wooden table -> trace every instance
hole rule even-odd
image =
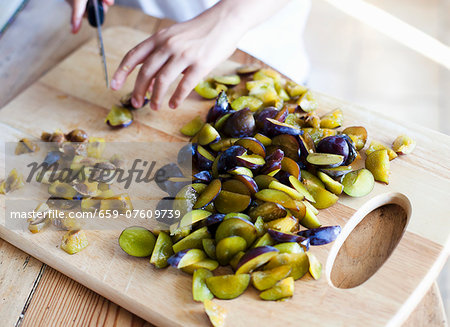
[[[3,326],[23,325],[28,326],[66,325],[139,326],[149,325],[148,323],[125,310],[0,239],[0,320]],[[84,42],[95,35],[91,28],[86,27],[76,36],[70,35],[69,23],[69,8],[61,1],[51,0],[31,1],[0,41],[0,107],[2,107],[34,81]],[[405,326],[446,326],[446,321],[438,288],[434,284],[407,322]],[[124,25],[152,33],[171,24],[170,21],[157,19],[128,8],[114,7],[108,14],[105,26]],[[232,59],[244,63],[251,63],[257,60],[237,50]]]

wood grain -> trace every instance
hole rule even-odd
[[[397,245],[403,235],[404,230],[407,223],[407,213],[401,206],[394,204],[388,204],[374,210],[366,216],[366,218],[357,225],[352,233],[348,236],[337,254],[333,268],[330,275],[332,284],[340,288],[352,288],[360,285],[372,276],[385,262]]]
[[[425,296],[408,319],[403,325],[403,327],[429,326],[440,327],[444,327],[448,326],[448,322],[444,312],[443,305],[438,287],[435,283],[433,285]]]
[[[143,320],[104,298],[64,275],[53,269],[48,267],[34,295],[24,319],[22,326],[48,326],[52,325],[57,326],[116,326],[137,327],[152,326]]]
[[[31,292],[34,288],[38,278],[42,272],[44,265],[39,261],[28,254],[21,251],[4,241],[0,240],[0,317],[3,326],[13,326],[18,322],[26,304]]]
[[[71,280],[67,278],[65,281],[61,281],[61,282],[66,284],[64,285],[67,286],[62,289],[77,290],[78,290],[79,284],[71,282]],[[71,308],[77,307],[71,303],[76,303],[76,302],[71,301],[73,302],[65,304],[67,305],[64,309],[67,307],[67,310],[72,310]],[[124,17],[128,17],[129,16],[122,14],[120,14],[116,16],[118,17],[116,18],[124,20]],[[147,19],[149,17],[142,18],[145,16],[139,13],[140,14],[135,17],[139,16],[143,20]],[[48,310],[57,310],[55,311],[61,310],[61,308],[53,307]],[[95,298],[96,294],[94,293],[91,294],[87,296],[89,297],[94,296]],[[133,23],[133,21],[129,19],[128,23]],[[46,279],[47,282],[44,282],[44,285],[50,281]],[[415,324],[418,325],[423,325],[425,324],[419,323]],[[71,297],[69,293],[65,293],[63,294],[68,294],[67,296]],[[109,17],[109,22],[113,21]],[[252,60],[247,58],[250,56],[246,56],[247,60]],[[52,270],[47,270],[46,274]],[[83,313],[85,312],[80,312],[81,315],[85,314]],[[62,317],[65,315],[61,315],[57,317]],[[121,12],[122,13],[121,11],[117,10],[117,13]],[[5,99],[2,97],[0,97],[1,100]],[[440,322],[440,319],[435,320]],[[32,314],[36,314],[35,310],[34,313]],[[426,320],[419,320],[421,321],[425,321]],[[428,320],[427,320],[428,323],[430,321]],[[238,57],[234,57],[232,58],[236,58]],[[58,275],[57,273],[54,274]],[[63,47],[60,48],[63,49]],[[51,60],[48,61],[51,62]],[[16,83],[19,84],[21,83]],[[29,320],[32,321],[34,320]],[[55,320],[58,321],[60,320]]]

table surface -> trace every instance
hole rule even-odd
[[[141,319],[9,244],[0,239],[0,319],[4,326],[24,325],[37,326],[57,325],[138,326],[151,325]],[[68,6],[64,2],[56,0],[42,0],[30,2],[14,23],[0,40],[0,52],[3,56],[0,65],[0,108],[3,106],[88,39],[95,37],[94,30],[85,26],[77,36],[70,35]],[[404,326],[447,326],[438,288],[435,283]],[[153,18],[133,9],[113,7],[108,14],[105,27],[120,25],[128,26],[150,33],[170,25],[170,21]],[[232,58],[236,61],[244,63],[253,63],[257,60],[237,50]]]

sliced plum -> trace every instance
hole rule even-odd
[[[245,108],[231,114],[229,118],[225,122],[222,130],[224,134],[228,135],[230,137],[244,137],[253,136],[255,129],[255,120],[252,113],[249,108]]]
[[[382,182],[389,185],[390,165],[388,151],[386,150],[378,150],[370,153],[367,157],[365,163],[366,168],[371,172],[375,180]]]
[[[237,74],[242,75],[247,75],[252,74],[258,71],[261,67],[258,65],[245,65],[236,69]]]
[[[311,245],[315,246],[320,245],[324,245],[333,242],[341,232],[341,227],[338,225],[334,226],[328,226],[311,229],[300,231],[296,234],[305,238],[309,239]]]
[[[274,137],[273,137],[272,141],[272,145],[279,147],[284,153],[286,157],[288,157],[295,161],[299,161],[300,155],[300,148],[299,143],[294,135],[282,134]]]
[[[216,98],[219,94],[219,92],[213,85],[210,81],[202,81],[195,87],[195,91],[202,97],[206,99],[212,99]]]
[[[251,194],[258,192],[258,186],[254,179],[246,175],[238,175],[233,178],[244,184],[249,190]]]
[[[306,253],[303,252],[299,253],[281,253],[271,259],[264,268],[264,270],[268,270],[284,265],[288,265],[291,267],[291,271],[290,276],[295,280],[296,280],[302,277],[308,272],[309,266],[309,262]]]
[[[239,76],[240,75],[233,75],[235,74],[231,75],[216,76],[213,78],[216,83],[223,84],[229,86],[235,86],[239,84],[241,80]]]
[[[166,232],[160,231],[156,240],[156,242],[150,259],[150,263],[154,265],[157,268],[163,268],[168,266],[168,262],[169,257],[173,255],[172,242],[171,238]]]
[[[221,240],[217,243],[216,250],[216,255],[218,262],[222,265],[227,265],[236,254],[241,251],[245,251],[247,247],[247,243],[245,239],[239,236],[231,236]]]
[[[202,302],[206,300],[210,300],[214,298],[214,296],[208,288],[206,284],[206,279],[213,276],[213,273],[209,270],[201,268],[193,272],[192,287],[192,292],[194,301]]]
[[[296,209],[297,207],[293,199],[287,194],[279,190],[269,189],[263,189],[256,193],[255,196],[257,199],[268,202],[272,202],[277,203],[288,209],[291,208]]]
[[[239,296],[244,293],[248,286],[250,282],[250,274],[237,274],[235,275],[228,275],[216,276],[210,277],[206,279],[206,283],[208,288],[214,295],[216,297],[224,300],[233,299]]]
[[[368,194],[373,190],[375,182],[373,174],[367,169],[361,169],[354,171],[347,174],[343,177],[342,182],[344,186],[344,192],[348,195],[354,197],[360,197],[364,196]]]
[[[191,137],[195,135],[201,130],[205,123],[204,122],[200,116],[197,116],[183,126],[180,130],[181,133],[186,136],[190,136]]]
[[[260,141],[255,138],[251,137],[245,137],[236,141],[235,145],[239,145],[243,147],[249,151],[249,154],[255,154],[265,158],[266,154],[265,147]]]
[[[88,246],[88,240],[86,235],[84,231],[80,230],[68,230],[63,236],[61,241],[60,248],[69,254],[74,254],[79,252]]]
[[[257,247],[249,250],[245,254],[240,260],[237,266],[236,273],[237,275],[242,274],[246,274],[251,272],[257,268],[265,264],[269,261],[274,257],[278,255],[279,251],[275,248],[271,246],[263,246],[261,247]]]
[[[202,243],[203,239],[207,239],[211,237],[207,227],[206,226],[196,230],[180,240],[176,242],[173,246],[173,250],[175,253],[188,249],[203,249],[203,245]]]
[[[273,229],[279,231],[283,233],[290,233],[293,231],[298,229],[298,220],[291,215],[287,215],[286,217],[281,218],[270,221],[266,223],[265,224],[265,228],[268,229]]]
[[[352,171],[352,167],[350,166],[338,166],[340,167],[328,168],[321,168],[320,170],[332,178],[339,178]]]
[[[369,146],[366,150],[366,154],[367,156],[374,152],[378,150],[385,150],[388,152],[389,160],[392,160],[399,156],[397,154],[397,153],[384,144],[377,141],[372,141]]]
[[[132,256],[139,257],[147,257],[151,255],[153,251],[156,241],[156,237],[147,229],[142,227],[135,226],[129,227],[122,231],[121,235],[119,237],[119,244],[123,251]]]
[[[206,123],[198,133],[198,143],[201,145],[207,145],[211,143],[214,143],[220,140],[220,136],[216,129],[208,123]]]
[[[311,91],[307,91],[301,95],[297,102],[302,111],[306,112],[310,112],[316,110],[318,106],[316,99],[314,95]]]
[[[206,122],[211,123],[216,122],[217,119],[222,116],[228,113],[231,109],[231,107],[227,97],[226,92],[222,91],[220,94],[213,96],[213,98],[217,97],[217,98],[214,105],[209,111],[207,115]]]
[[[344,187],[343,185],[326,174],[320,171],[316,173],[318,174],[317,175],[325,185],[326,189],[331,192],[337,195],[340,195],[343,191]]]
[[[275,136],[283,134],[294,135],[299,135],[304,134],[302,130],[296,127],[279,121],[275,119],[270,118],[266,118],[267,123],[265,123],[263,132],[267,135],[272,137]]]
[[[331,154],[340,155],[344,157],[343,161],[345,162],[348,158],[350,149],[349,150],[349,145],[347,141],[343,135],[336,135],[334,136],[329,136],[324,138],[320,140],[316,147],[316,151],[320,153],[327,153]]]
[[[272,301],[276,301],[288,298],[293,296],[294,292],[294,281],[293,277],[288,277],[278,282],[271,288],[264,291],[260,293],[260,297],[264,300]]]
[[[247,243],[247,246],[249,246],[253,243],[257,236],[257,232],[253,224],[245,219],[237,218],[230,218],[222,221],[217,229],[215,234],[215,238],[217,243],[223,239],[232,236],[239,236],[245,239]]]
[[[123,107],[115,106],[114,105],[107,115],[105,121],[110,127],[115,128],[121,128],[129,126],[133,121],[133,116],[132,112],[128,109]]]
[[[311,194],[306,188],[298,179],[293,176],[291,176],[290,175],[289,180],[294,189],[299,193],[303,195],[306,199],[307,200],[311,202],[315,202],[314,198]]]
[[[253,112],[257,111],[263,105],[263,101],[255,97],[251,96],[241,96],[237,98],[230,104],[232,108],[237,111],[240,110],[244,108],[248,108]]]
[[[193,275],[196,270],[201,269],[207,269],[205,270],[213,271],[218,268],[219,264],[216,260],[215,260],[207,258],[201,260],[190,265],[186,266],[180,269],[184,272]]]
[[[272,176],[276,174],[279,170],[281,170],[282,165],[282,161],[284,157],[284,152],[280,149],[276,149],[276,150],[266,157],[265,161],[266,161],[265,165],[261,168],[261,174],[266,175]]]
[[[392,147],[395,152],[399,154],[410,154],[414,149],[416,145],[416,143],[412,138],[407,135],[399,135],[394,141]]]
[[[221,191],[222,187],[222,183],[219,179],[215,179],[210,183],[200,195],[197,200],[193,208],[194,209],[204,208],[205,207],[215,200]]]
[[[274,181],[269,184],[269,189],[278,190],[283,192],[290,196],[292,199],[300,201],[304,199],[304,195],[300,193],[295,189],[285,185],[277,181]]]
[[[206,258],[206,255],[202,250],[198,249],[188,249],[178,252],[170,257],[167,262],[173,267],[176,268],[180,269],[187,266],[191,265],[202,260]]]
[[[251,281],[253,286],[259,291],[263,291],[272,287],[279,281],[289,276],[292,268],[288,265],[281,265],[283,266],[276,267],[270,270],[260,271],[256,271],[251,274]]]
[[[265,202],[253,208],[249,211],[249,216],[253,219],[257,219],[258,217],[262,217],[265,222],[266,222],[280,218],[285,217],[287,213],[286,209],[284,208],[279,204],[272,202]]]
[[[240,156],[246,153],[246,149],[243,147],[238,145],[234,145],[229,148],[223,152],[218,160],[217,168],[219,173],[227,172],[228,171],[238,166],[239,166],[237,160],[237,156]]]
[[[310,153],[307,157],[307,162],[313,165],[317,166],[334,167],[339,166],[344,163],[344,156],[335,154],[323,153]]]
[[[339,197],[336,195],[317,185],[306,180],[305,179],[304,184],[305,186],[308,191],[313,197],[315,201],[313,204],[314,207],[318,209],[325,209],[333,205],[338,201]]]
[[[241,194],[249,196],[251,195],[251,192],[247,185],[242,182],[241,180],[237,179],[230,179],[223,182],[223,187],[221,188],[225,191]]]
[[[309,271],[312,277],[316,280],[320,279],[322,271],[322,265],[315,255],[314,255],[310,252],[305,253],[307,254],[309,262]]]
[[[284,243],[280,243],[273,246],[278,249],[280,253],[300,253],[305,251],[303,249],[298,243],[294,242],[288,242]]]
[[[232,212],[240,212],[245,210],[249,206],[251,201],[251,197],[247,195],[222,190],[214,202],[215,207],[218,212],[226,214]]]
[[[336,109],[321,117],[320,127],[323,128],[333,129],[341,126],[343,122],[343,113],[341,109]]]
[[[367,131],[364,127],[360,126],[352,126],[344,129],[342,133],[347,135],[352,139],[355,144],[357,152],[364,148],[365,144],[367,140]]]

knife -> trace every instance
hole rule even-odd
[[[101,26],[103,24],[105,15],[104,14],[103,4],[99,4],[99,0],[89,0],[87,4],[87,9],[86,7],[88,21],[90,25],[97,28],[98,43],[103,66],[105,80],[107,88],[109,88],[109,82],[107,70],[107,66],[105,53],[102,35],[102,31]]]

